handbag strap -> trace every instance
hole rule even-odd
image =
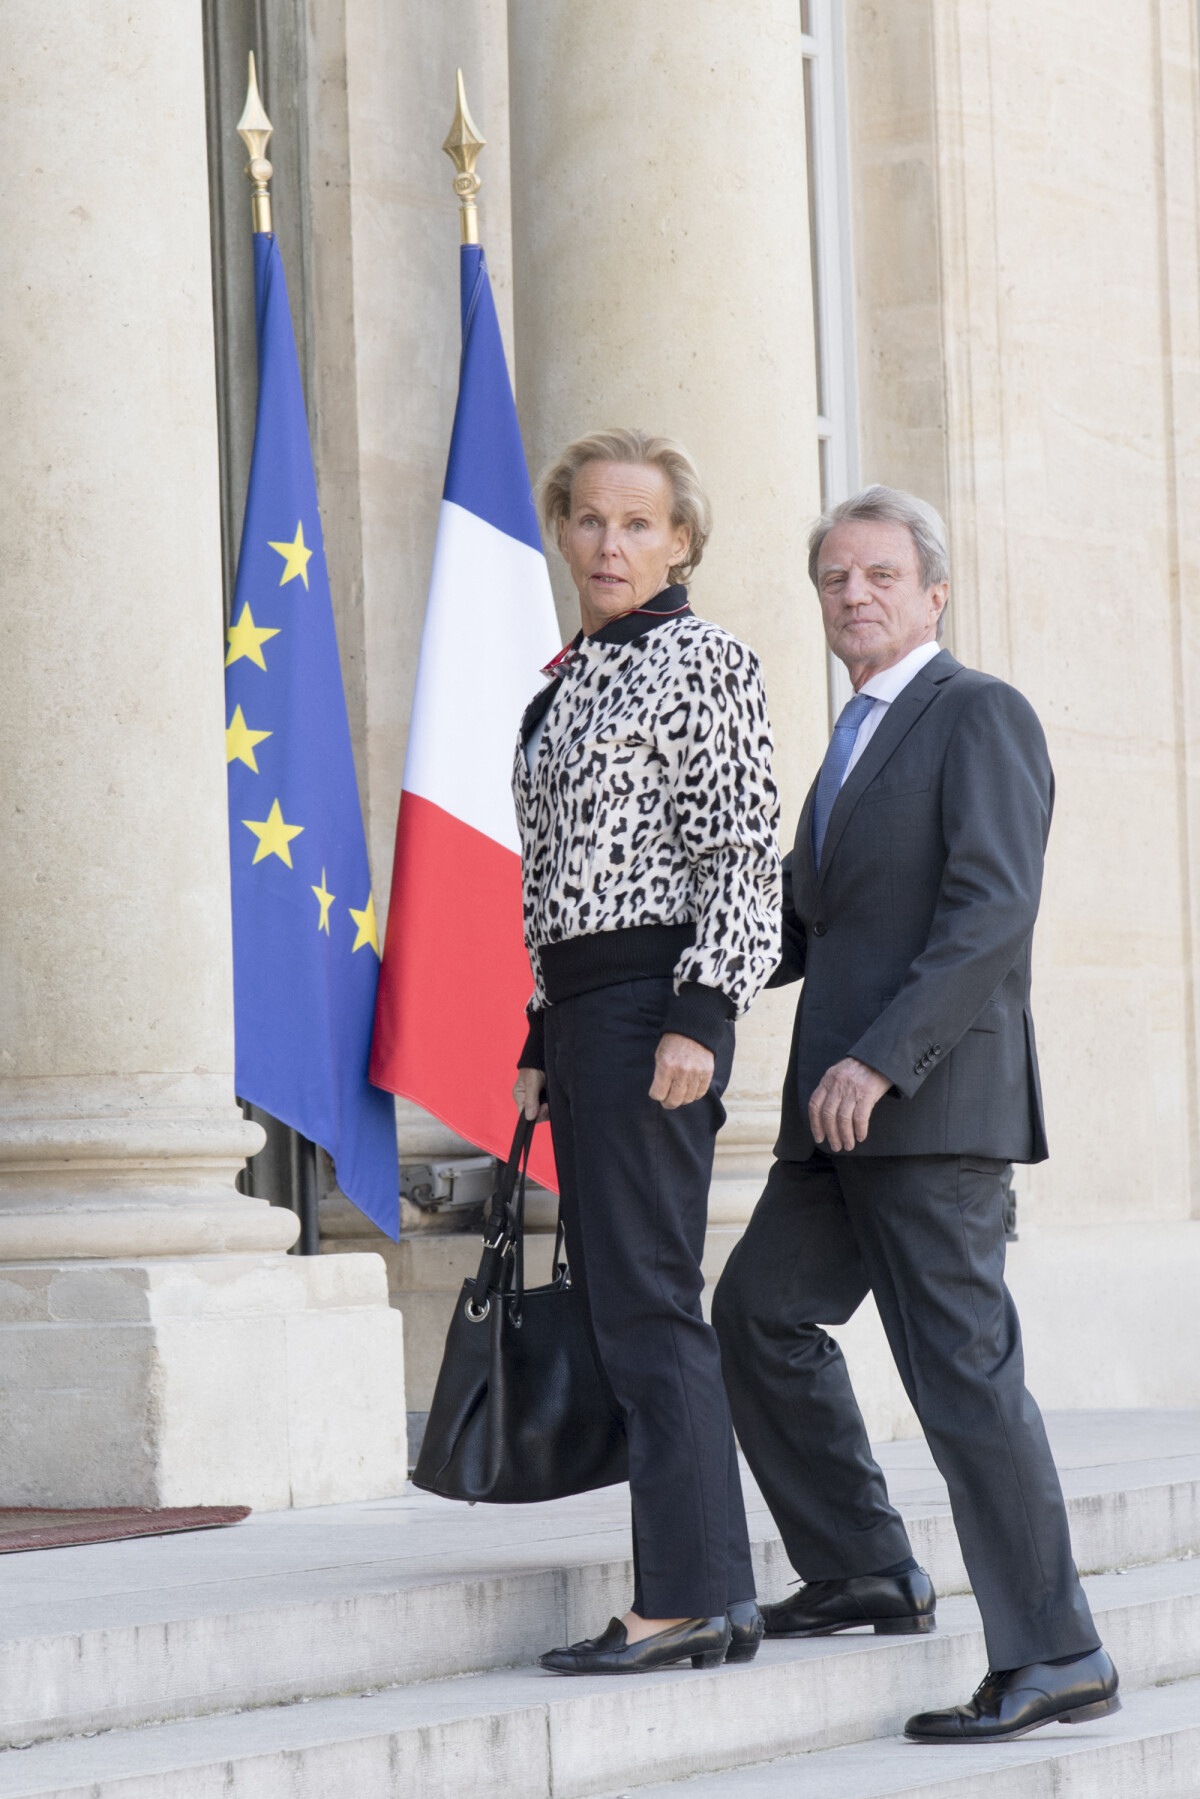
[[[515,1324],[520,1325],[524,1292],[524,1251],[526,1186],[529,1154],[531,1150],[533,1131],[531,1127],[528,1143],[521,1158],[514,1213],[513,1291],[516,1298],[512,1313]]]
[[[520,1325],[525,1284],[524,1279],[524,1251],[526,1187],[529,1157],[534,1127],[530,1127],[528,1142],[522,1152],[519,1169],[515,1204],[512,1208],[513,1227],[515,1234],[513,1245],[513,1279],[511,1285],[514,1323]],[[556,1215],[555,1238],[552,1265],[552,1281],[556,1284],[569,1280],[569,1269],[565,1253],[565,1229],[562,1216],[561,1191]]]
[[[503,1168],[490,1206],[483,1253],[472,1291],[472,1304],[476,1315],[483,1315],[491,1292],[506,1286],[504,1261],[512,1253],[518,1264],[519,1291],[523,1291],[523,1233],[526,1172],[536,1121],[526,1119],[523,1112],[518,1120],[509,1157]]]
[[[527,1120],[522,1112],[517,1124],[509,1157],[504,1166],[489,1209],[483,1254],[472,1289],[471,1302],[474,1317],[483,1318],[493,1292],[510,1293],[514,1301],[514,1320],[519,1323],[524,1295],[524,1226],[528,1164],[537,1120]],[[569,1278],[560,1192],[552,1264],[552,1280],[557,1283]],[[504,1262],[512,1255],[511,1276]]]

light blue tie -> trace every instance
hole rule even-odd
[[[859,729],[875,704],[874,698],[865,694],[858,694],[848,701],[837,720],[818,778],[812,818],[812,828],[815,865],[819,871],[823,846],[830,817],[852,754]]]

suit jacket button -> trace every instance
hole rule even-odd
[[[814,936],[823,937],[826,933],[827,927],[824,921],[819,920],[814,922],[812,929]]]

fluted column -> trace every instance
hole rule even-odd
[[[233,1174],[259,1137],[234,1106],[227,829],[225,818],[217,459],[200,25],[151,5],[59,11],[20,0],[7,8],[2,219],[10,270],[0,330],[8,413],[0,449],[6,528],[0,575],[6,646],[0,660],[0,754],[6,802],[0,892],[6,951],[0,1002],[0,1261],[287,1246],[291,1221],[233,1192]]]
[[[393,1491],[403,1480],[403,1435],[366,1420],[386,1460],[354,1439],[364,1388],[331,1391],[367,1348],[346,1352],[346,1323],[382,1315],[389,1382],[399,1373],[398,1329],[376,1257],[320,1274],[281,1254],[297,1235],[296,1217],[235,1192],[235,1172],[263,1140],[235,1104],[212,302],[200,10],[133,1],[124,7],[54,7],[14,0],[5,9],[0,95],[0,236],[9,259],[0,340],[6,418],[0,441],[1,562],[0,761],[4,829],[0,863],[0,1490],[3,1503],[182,1503],[233,1497],[270,1506]],[[323,1465],[319,1437],[328,1413],[334,1463]]]
[[[629,424],[675,435],[691,450],[712,493],[716,530],[692,590],[695,607],[750,642],[763,658],[775,735],[786,841],[827,737],[825,657],[817,612],[804,569],[805,526],[820,508],[799,7],[791,0],[698,0],[687,8],[654,0],[522,0],[509,6],[517,396],[530,459],[538,466],[575,435],[612,424]],[[740,1030],[728,1127],[720,1140],[713,1220],[745,1214],[773,1140],[795,997],[765,994]],[[577,608],[557,570],[563,630],[578,628]]]

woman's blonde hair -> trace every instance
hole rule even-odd
[[[546,535],[557,545],[560,524],[569,517],[574,480],[586,463],[606,462],[659,467],[667,478],[672,488],[671,524],[689,530],[689,546],[682,561],[670,569],[674,580],[688,582],[699,565],[712,528],[711,506],[692,459],[680,444],[671,439],[635,429],[614,429],[593,433],[574,441],[544,470],[537,484],[535,498]]]

